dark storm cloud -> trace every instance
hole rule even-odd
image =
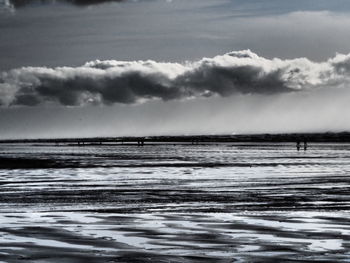
[[[204,58],[196,62],[174,63],[155,62],[151,60],[145,61],[93,61],[79,67],[58,67],[54,68],[38,67],[26,67],[15,69],[1,73],[0,78],[0,102],[2,106],[10,106],[19,105],[32,106],[51,103],[72,106],[78,106],[88,104],[100,104],[109,105],[115,103],[129,104],[140,103],[150,100],[169,100],[216,96],[226,97],[236,94],[270,94],[315,89],[319,87],[326,87],[343,86],[349,83],[350,71],[350,55],[343,55],[339,54],[325,62],[317,63],[304,58],[288,60],[262,58],[248,50],[229,53],[211,58]]]
[[[211,7],[218,11],[231,12],[231,15],[237,16],[236,10],[240,11],[240,16],[254,15],[281,14],[299,11],[321,11],[326,10],[340,12],[348,11],[350,8],[350,4],[348,0],[297,0],[291,1],[269,0],[264,1],[258,0],[228,0],[224,1],[218,1],[218,4],[214,1]],[[20,8],[29,5],[47,4],[60,2],[64,2],[80,6],[92,5],[110,2],[123,2],[128,0],[3,0],[16,8]]]
[[[64,2],[73,4],[79,6],[84,6],[89,5],[100,4],[108,2],[122,2],[125,0],[57,0],[60,2]],[[18,8],[33,4],[42,4],[53,3],[57,2],[54,0],[10,0],[10,4],[11,4],[16,8]]]

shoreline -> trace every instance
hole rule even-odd
[[[350,132],[326,132],[324,133],[280,133],[272,134],[268,133],[254,134],[220,135],[202,135],[158,136],[127,136],[105,137],[59,138],[41,138],[19,139],[0,139],[0,144],[17,143],[43,143],[66,144],[75,144],[82,145],[87,144],[91,145],[112,144],[112,145],[135,144],[142,146],[146,143],[151,144],[169,144],[180,143],[196,145],[196,144],[211,143],[264,143],[295,142],[299,141],[333,143],[350,143]]]

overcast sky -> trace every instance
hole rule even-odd
[[[49,1],[0,0],[0,138],[25,137],[58,137],[171,134],[192,134],[323,131],[341,131],[350,129],[350,110],[346,103],[349,99],[350,61],[348,54],[350,50],[350,2],[346,0],[297,0],[291,1],[269,0],[148,0],[100,1],[83,0]]]

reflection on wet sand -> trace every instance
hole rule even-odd
[[[48,213],[7,214],[1,217],[2,226],[0,240],[1,253],[0,258],[5,261],[14,262],[25,259],[32,261],[37,261],[50,259],[50,262],[100,262],[192,262],[214,261],[231,262],[233,258],[251,262],[259,261],[288,260],[300,259],[311,260],[347,261],[350,256],[350,224],[344,213],[331,214],[327,212],[304,212],[265,214],[231,214],[227,213],[203,214],[113,214],[58,212]]]
[[[0,159],[22,158],[27,167],[14,167],[15,163],[2,163],[0,173],[0,262],[241,262],[274,262],[307,261],[348,262],[350,255],[349,189],[350,145],[320,145],[313,145],[308,152],[297,152],[294,145],[242,147],[233,145],[203,146],[184,146],[130,147],[56,147],[1,146]],[[46,164],[40,165],[49,159],[51,167]]]

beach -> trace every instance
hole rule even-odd
[[[220,143],[194,145],[166,144],[138,146],[132,145],[88,145],[79,147],[68,145],[55,146],[51,144],[0,144],[1,167],[0,172],[0,262],[291,262],[297,261],[320,262],[348,262],[350,255],[349,190],[350,144],[340,143],[311,143],[306,151],[297,151],[294,143]]]

